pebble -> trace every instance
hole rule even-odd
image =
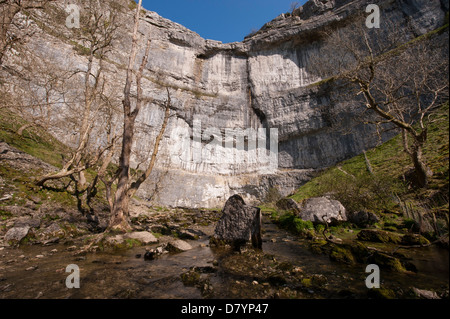
[[[277,242],[276,238],[272,238],[271,241],[272,243],[276,243]]]
[[[25,269],[27,271],[32,271],[37,269],[39,267],[35,266],[32,266]]]
[[[59,251],[57,249],[53,249],[52,251],[51,249],[51,253],[56,253]]]
[[[40,258],[38,259],[44,258],[44,255],[36,255],[36,258]]]
[[[252,285],[258,285],[259,284],[258,281],[254,281],[253,280]]]

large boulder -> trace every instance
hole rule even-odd
[[[229,244],[236,248],[246,244],[247,242],[251,241],[254,248],[262,249],[261,228],[261,212],[259,208],[246,205],[242,197],[238,195],[234,195],[228,199],[222,212],[222,216],[216,226],[214,234],[211,239],[211,244]]]
[[[319,223],[323,224],[327,223],[330,224],[345,221],[347,221],[346,211],[345,208],[339,201],[330,199],[326,197],[319,197],[317,198],[311,198],[304,201],[300,209],[299,217],[303,220],[308,221],[315,223]]]
[[[8,230],[4,238],[5,243],[9,244],[14,246],[20,244],[21,241],[28,235],[30,228],[29,226],[24,226],[20,227],[14,227]]]

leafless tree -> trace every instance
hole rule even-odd
[[[125,231],[131,228],[128,223],[129,209],[129,202],[131,198],[150,175],[156,162],[159,146],[166,128],[170,114],[171,102],[169,89],[167,89],[168,99],[166,103],[163,123],[154,145],[152,156],[148,165],[144,172],[134,181],[131,180],[130,175],[132,148],[134,137],[136,119],[143,105],[143,93],[141,83],[144,69],[148,61],[151,40],[147,41],[145,51],[139,68],[135,77],[137,94],[136,95],[134,109],[132,105],[131,87],[133,81],[132,76],[138,48],[138,30],[142,0],[140,0],[136,11],[132,42],[132,47],[127,68],[126,81],[124,89],[123,110],[123,128],[122,145],[117,178],[117,186],[114,196],[109,189],[109,201],[111,204],[111,219],[108,229],[111,231]]]
[[[422,151],[427,139],[429,125],[433,122],[433,112],[444,102],[448,100],[448,33],[435,36],[425,36],[415,39],[408,38],[407,33],[400,33],[400,28],[387,25],[381,30],[365,28],[364,21],[358,21],[352,26],[328,31],[324,36],[326,44],[320,51],[320,57],[315,58],[312,69],[323,79],[334,81],[333,85],[340,85],[341,107],[346,111],[352,108],[363,115],[363,123],[378,125],[389,124],[402,131],[404,151],[409,155],[413,164],[418,186],[426,187],[433,173],[424,160]]]
[[[73,107],[72,113],[77,115],[73,119],[81,119],[76,125],[78,140],[77,145],[71,156],[60,171],[43,176],[37,180],[36,184],[42,186],[48,181],[80,174],[80,181],[83,185],[83,172],[87,169],[97,164],[101,159],[113,146],[112,144],[101,147],[96,146],[98,150],[93,150],[93,143],[91,143],[91,135],[93,131],[99,124],[99,119],[102,113],[109,105],[105,103],[106,97],[105,88],[107,84],[104,74],[104,60],[111,47],[112,42],[115,36],[118,25],[115,20],[117,16],[114,11],[107,13],[101,9],[100,2],[93,0],[89,0],[87,4],[86,13],[82,18],[82,26],[79,36],[79,40],[86,45],[89,51],[87,63],[85,70],[76,70],[69,77],[76,77],[81,75],[83,83],[83,100],[79,103],[68,103],[69,108]]]

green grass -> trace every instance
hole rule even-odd
[[[410,187],[402,180],[402,176],[413,167],[410,159],[403,150],[402,139],[400,135],[375,148],[367,151],[367,155],[376,176],[371,176],[368,172],[363,154],[342,162],[326,170],[297,190],[291,198],[299,202],[308,198],[321,196],[330,193],[351,210],[365,209],[380,213],[387,210],[396,210],[398,205],[394,194],[410,200],[418,207],[429,197],[437,192],[446,193],[449,183],[449,107],[447,101],[434,116],[436,121],[430,124],[428,139],[423,151],[424,157],[427,164],[433,171],[435,175],[431,178],[429,187],[425,189],[414,189]],[[441,209],[448,211],[448,201],[443,203]]]
[[[6,193],[14,195],[11,199],[0,202],[0,206],[17,205],[24,205],[28,199],[34,202],[39,206],[45,202],[55,203],[67,207],[77,208],[77,200],[72,191],[68,191],[63,187],[68,184],[71,179],[68,178],[52,183],[52,187],[42,188],[35,185],[33,180],[37,177],[42,175],[42,169],[38,168],[25,172],[13,168],[6,163],[0,164],[0,175],[5,182],[5,186],[0,192],[0,197]],[[0,141],[4,141],[8,144],[57,168],[61,168],[63,163],[63,157],[70,157],[70,148],[60,142],[42,128],[38,127],[32,127],[24,130],[22,136],[17,134],[17,130],[27,122],[18,115],[7,109],[0,109]],[[98,192],[95,200],[106,204],[103,191],[104,189],[102,183],[98,183]],[[86,171],[86,178],[88,182],[92,181],[94,177],[95,171],[91,169]]]
[[[27,128],[20,137],[17,133],[18,129],[27,122],[19,116],[4,108],[0,110],[0,140],[43,161],[61,169],[63,156],[67,156],[70,150],[70,149],[48,133],[43,128],[37,127]]]

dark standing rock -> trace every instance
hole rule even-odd
[[[318,223],[323,224],[327,223],[329,224],[343,221],[347,221],[346,211],[345,208],[339,201],[330,199],[325,197],[321,197],[317,198],[312,198],[305,200],[301,207],[299,216],[302,220],[306,221],[310,221],[314,223]]]
[[[262,249],[261,228],[261,212],[259,208],[246,205],[242,197],[238,195],[234,195],[228,199],[223,209],[221,218],[216,225],[215,232],[211,240],[212,243],[219,244],[229,244],[236,248],[237,248],[245,244],[251,240],[253,247],[258,249]]]

